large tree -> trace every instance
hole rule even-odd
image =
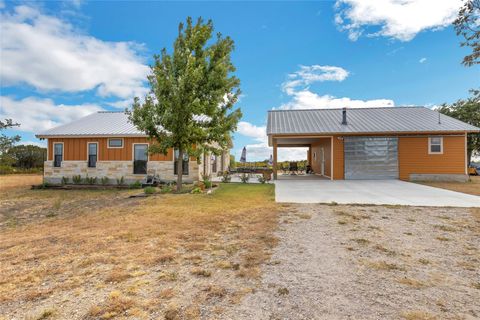
[[[34,145],[17,145],[11,147],[6,153],[0,157],[0,162],[10,163],[13,167],[25,169],[41,168],[46,158],[46,148],[42,148]]]
[[[151,74],[147,77],[151,87],[151,91],[142,102],[136,96],[129,117],[133,124],[148,134],[152,141],[149,152],[166,154],[171,147],[177,150],[177,191],[181,190],[184,153],[198,158],[202,153],[209,151],[216,154],[229,145],[231,132],[235,130],[241,115],[240,109],[232,109],[240,94],[239,79],[232,75],[235,69],[230,56],[235,44],[231,38],[222,36],[219,32],[212,40],[214,28],[211,19],[206,24],[200,17],[194,25],[190,16],[185,25],[180,22],[177,38],[174,42],[172,54],[164,48],[159,55],[154,55],[154,63],[151,67]]]
[[[480,64],[480,0],[466,0],[465,2],[459,11],[458,16],[454,23],[455,30],[457,34],[463,37],[463,41],[461,42],[461,46],[471,47],[472,52],[463,58],[462,64],[466,66],[471,66],[476,64]]]
[[[439,108],[439,112],[460,120],[480,128],[480,92],[477,90],[472,90],[473,96],[467,99],[461,99],[456,102],[452,104],[444,104]],[[480,154],[480,134],[476,133],[468,134],[467,154],[468,164],[470,164],[471,159],[472,155],[476,155]]]

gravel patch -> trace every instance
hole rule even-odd
[[[228,318],[237,319],[426,319],[434,318],[478,319],[480,315],[480,215],[476,209],[362,206],[288,205],[287,211],[280,219],[281,225],[277,234],[279,242],[269,263],[263,267],[263,276],[261,285],[255,292],[246,296],[241,303],[228,312]]]

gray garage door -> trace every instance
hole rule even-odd
[[[344,141],[345,163],[345,179],[394,179],[398,178],[398,139],[395,137],[345,137]]]

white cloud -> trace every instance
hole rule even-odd
[[[337,108],[341,108],[345,107],[350,108],[381,107],[394,107],[395,105],[393,100],[387,99],[360,100],[352,99],[347,97],[337,98],[331,95],[319,95],[313,92],[307,90],[291,93],[292,100],[280,106],[279,109],[314,109]]]
[[[427,61],[427,58],[423,57],[419,60],[419,63],[423,64],[424,63]]]
[[[420,32],[427,30],[438,30],[446,27],[451,24],[456,17],[459,10],[462,4],[462,0],[348,0],[337,0],[335,6],[338,12],[335,19],[336,24],[339,25],[341,30],[347,31],[351,40],[355,41],[364,33],[371,37],[376,36],[383,36],[400,40],[401,41],[410,41]],[[366,27],[377,27],[375,32],[370,32],[366,31]]]
[[[348,71],[340,67],[334,66],[330,66],[313,65],[309,66],[300,66],[300,70],[296,72],[288,75],[289,80],[282,84],[282,88],[287,94],[291,94],[297,87],[302,86],[307,86],[315,82],[332,81],[343,81],[348,77],[349,73]]]
[[[0,96],[0,118],[10,118],[21,125],[18,129],[19,131],[32,132],[37,133],[54,127],[63,124],[67,123],[94,112],[104,110],[100,107],[93,104],[71,105],[55,105],[51,99],[42,99],[34,97],[28,97],[20,100],[16,100],[10,97]]]
[[[124,99],[137,95],[144,95],[147,91],[143,85],[149,70],[138,53],[144,49],[140,45],[132,42],[107,42],[82,33],[75,29],[71,24],[56,17],[43,14],[36,8],[25,5],[14,7],[13,12],[1,12],[0,17],[2,21],[0,28],[0,49],[2,53],[2,62],[0,66],[0,76],[2,80],[2,85],[9,85],[28,84],[41,91],[79,92],[94,89],[99,96],[116,96]]]
[[[338,98],[331,95],[320,95],[309,90],[308,85],[316,82],[331,81],[343,81],[348,77],[349,72],[341,67],[331,66],[324,66],[315,65],[311,66],[301,66],[300,70],[288,76],[289,79],[282,84],[282,90],[288,95],[293,98],[279,107],[281,109],[313,109],[336,108],[341,108],[345,107],[352,108],[379,107],[392,107],[395,105],[393,100],[387,99],[359,100],[344,97]]]
[[[244,136],[248,137],[253,138],[258,141],[266,141],[266,127],[264,126],[257,126],[245,121],[240,121],[238,124],[237,128],[237,132]]]

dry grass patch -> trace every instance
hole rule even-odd
[[[422,182],[421,184],[427,185],[439,188],[460,192],[480,196],[480,176],[470,176],[470,181],[466,182]]]
[[[41,174],[13,174],[9,175],[0,175],[0,191],[2,192],[11,189],[22,187],[29,187],[33,185],[37,185],[42,183],[43,177]]]
[[[212,285],[228,287],[227,296],[235,292],[235,288],[257,280],[260,274],[260,266],[270,258],[270,252],[277,242],[273,234],[277,225],[278,212],[282,209],[275,205],[273,185],[253,185],[227,184],[222,186],[212,195],[162,195],[133,202],[122,202],[131,191],[100,192],[53,190],[24,190],[30,200],[51,207],[61,198],[60,212],[68,208],[69,214],[50,219],[34,218],[25,226],[0,229],[0,262],[2,269],[0,276],[0,299],[9,299],[9,305],[0,305],[0,314],[9,314],[17,308],[32,309],[47,301],[56,301],[57,297],[72,297],[72,302],[80,294],[84,296],[93,295],[107,297],[104,304],[98,304],[89,312],[87,307],[84,315],[88,313],[92,317],[108,317],[128,309],[157,314],[166,312],[166,307],[161,303],[150,307],[146,301],[154,299],[174,281],[178,285],[191,286],[189,294],[184,296],[179,289],[174,298],[183,310],[192,303],[198,303],[202,309],[215,308],[215,301],[197,300],[195,292],[202,289],[192,285],[196,282],[212,281]],[[12,193],[15,197],[9,199],[9,206],[19,213],[27,210],[24,206],[25,195]],[[68,317],[78,306],[73,303],[63,305],[60,317]],[[122,296],[109,296],[108,292],[113,290],[136,295],[137,300]],[[88,205],[101,202],[100,210],[91,210]],[[150,285],[137,285],[132,283],[136,281],[150,281]],[[77,279],[68,285],[64,285],[66,279]],[[38,290],[41,283],[50,284],[44,289]],[[80,207],[83,200],[88,208]],[[215,277],[209,277],[215,269]]]
[[[404,319],[409,320],[433,320],[437,319],[437,317],[425,311],[414,310],[412,311],[407,311],[401,314],[403,315],[401,315]]]
[[[428,286],[429,285],[425,282],[417,279],[409,278],[404,277],[404,278],[399,279],[396,281],[400,283],[416,289],[418,289],[423,288]]]

